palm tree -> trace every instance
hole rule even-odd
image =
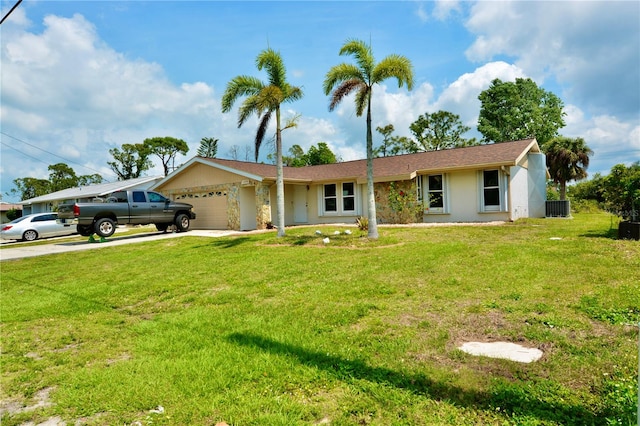
[[[546,151],[546,163],[551,177],[555,183],[560,184],[560,200],[566,200],[566,183],[572,180],[580,180],[586,178],[587,174],[586,170],[589,164],[589,156],[594,153],[586,144],[583,138],[572,138],[560,136],[551,140],[545,145]]]
[[[278,237],[285,236],[284,211],[284,191],[282,151],[281,128],[280,104],[286,103],[301,99],[303,95],[302,88],[290,85],[286,80],[286,70],[280,53],[268,48],[259,53],[256,59],[256,65],[259,70],[265,69],[268,76],[268,83],[263,82],[257,78],[245,75],[236,76],[228,83],[221,102],[223,113],[229,112],[237,99],[244,96],[245,98],[238,111],[238,127],[242,126],[251,115],[256,114],[259,118],[259,124],[255,138],[255,160],[258,161],[259,151],[273,113],[275,113],[276,123],[276,165],[277,221]]]
[[[217,154],[218,146],[218,139],[216,138],[203,137],[200,142],[200,145],[197,152],[199,156],[204,157],[211,158],[215,158]]]
[[[396,77],[399,88],[406,84],[410,91],[413,85],[413,68],[410,60],[403,56],[393,54],[386,57],[376,65],[371,46],[360,40],[347,40],[340,50],[339,55],[353,55],[356,64],[342,63],[331,68],[325,78],[323,86],[326,95],[331,95],[329,110],[333,111],[338,104],[351,93],[355,93],[356,115],[361,117],[366,107],[367,113],[366,119],[367,127],[367,181],[368,203],[368,237],[375,240],[379,237],[377,227],[373,175],[373,155],[371,103],[373,85],[378,84],[387,78]]]

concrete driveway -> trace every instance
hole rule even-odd
[[[117,234],[107,239],[107,241],[102,243],[97,242],[91,243],[86,240],[82,241],[70,241],[58,240],[52,237],[49,244],[20,244],[13,248],[11,244],[3,244],[4,247],[0,250],[0,261],[2,261],[53,254],[110,247],[121,245],[188,236],[211,237],[220,237],[243,233],[236,231],[208,230],[191,230],[191,231],[179,233],[161,233],[157,232],[149,233],[143,233],[118,237]]]

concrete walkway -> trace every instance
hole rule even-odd
[[[149,233],[143,233],[118,237],[117,235],[108,238],[106,242],[99,243],[99,242],[92,243],[88,242],[88,238],[83,241],[71,241],[61,240],[58,243],[56,238],[50,239],[50,244],[16,244],[16,247],[10,247],[14,244],[10,244],[5,243],[0,251],[0,261],[4,261],[53,254],[110,247],[121,245],[159,240],[187,236],[210,237],[221,237],[231,235],[239,235],[244,233],[236,231],[208,230],[191,230],[191,231],[179,233],[161,233],[157,232]]]

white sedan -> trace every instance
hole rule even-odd
[[[75,234],[77,231],[75,226],[59,224],[56,221],[58,213],[52,212],[25,215],[8,223],[1,225],[0,232],[0,239],[7,240],[18,240],[31,241],[42,238]]]

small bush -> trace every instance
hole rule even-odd
[[[573,213],[596,213],[602,211],[601,205],[597,200],[587,199],[580,199],[576,200],[572,199],[571,202],[571,209]]]
[[[364,231],[368,230],[368,224],[369,226],[368,219],[369,218],[364,217],[361,216],[361,217],[356,218],[356,225],[358,226],[359,230]]]
[[[14,208],[11,209],[6,212],[7,220],[8,218],[11,222],[12,221],[22,216],[22,211]]]

